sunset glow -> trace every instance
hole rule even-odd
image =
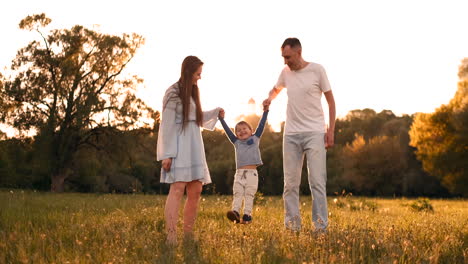
[[[338,117],[344,117],[350,110],[370,108],[378,112],[385,109],[391,110],[398,115],[432,111],[452,98],[456,90],[458,78],[457,73],[460,61],[468,55],[468,35],[464,34],[465,28],[465,12],[468,8],[467,1],[395,1],[383,3],[372,1],[288,1],[254,1],[217,2],[209,1],[166,1],[154,3],[147,1],[83,1],[77,6],[70,7],[57,0],[21,0],[6,3],[2,8],[4,14],[0,17],[1,33],[5,40],[0,51],[0,64],[2,71],[9,66],[17,51],[38,37],[36,33],[20,30],[17,23],[26,16],[44,12],[53,21],[48,29],[67,28],[77,24],[111,34],[136,33],[146,37],[146,43],[128,66],[127,73],[137,75],[145,80],[138,92],[145,102],[156,110],[160,110],[162,96],[165,90],[178,79],[182,59],[188,55],[197,55],[205,64],[202,78],[199,82],[203,109],[209,109],[220,106],[226,110],[226,118],[231,125],[238,116],[245,114],[249,111],[247,103],[251,97],[256,101],[256,113],[261,113],[261,103],[276,81],[281,70],[284,66],[280,51],[281,42],[288,37],[298,37],[302,42],[304,59],[322,64],[326,69],[336,100]],[[268,121],[277,129],[285,117],[286,90],[273,102]]]

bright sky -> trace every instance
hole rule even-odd
[[[205,62],[202,78],[199,82],[203,109],[210,109],[219,105],[226,110],[226,119],[234,122],[234,118],[248,112],[247,102],[252,97],[257,103],[257,113],[261,112],[261,103],[276,81],[281,70],[284,66],[280,51],[283,40],[288,37],[298,37],[302,42],[304,60],[322,64],[326,69],[335,97],[339,117],[345,116],[349,110],[371,108],[378,112],[387,108],[398,115],[419,112],[432,112],[442,104],[448,103],[456,91],[458,66],[463,58],[468,56],[468,39],[466,17],[468,1],[395,0],[389,1],[368,0],[341,1],[323,0],[294,1],[256,0],[217,1],[201,0],[197,1],[89,0],[74,1],[50,0],[16,0],[3,3],[1,8],[0,31],[2,38],[0,53],[0,65],[2,73],[5,66],[9,66],[18,49],[24,46],[38,35],[18,28],[19,21],[27,16],[44,12],[52,21],[50,28],[68,28],[78,24],[107,33],[117,34],[134,32],[144,36],[147,40],[127,70],[145,79],[145,85],[137,92],[155,110],[160,110],[162,97],[166,89],[179,78],[181,61],[188,55],[195,55]],[[271,105],[269,119],[272,124],[279,123],[285,117],[286,90]]]

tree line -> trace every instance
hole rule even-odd
[[[145,39],[137,34],[107,35],[77,25],[70,29],[44,30],[51,20],[43,14],[25,17],[20,23],[20,28],[36,32],[40,37],[19,50],[8,74],[0,74],[0,122],[18,130],[18,135],[11,138],[0,132],[0,188],[24,188],[55,191],[143,193],[167,193],[168,185],[158,183],[161,164],[155,160],[155,154],[160,113],[147,106],[134,93],[143,80],[135,76],[124,76],[123,71]],[[397,116],[389,109],[378,113],[372,109],[356,109],[336,121],[335,146],[327,152],[328,177],[327,188],[329,194],[351,192],[356,195],[383,196],[468,196],[468,59],[463,59],[459,71],[459,85],[454,98],[431,113]],[[234,148],[222,130],[203,131],[207,160],[213,183],[204,187],[204,193],[231,194],[235,168]],[[268,125],[261,139],[260,147],[264,165],[259,167],[259,191],[267,195],[280,195],[283,189],[282,150],[282,131],[276,133]],[[306,174],[307,169],[304,163],[301,191],[304,195],[309,193]],[[255,126],[261,117],[252,115],[239,117]]]

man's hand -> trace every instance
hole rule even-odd
[[[334,130],[331,130],[327,128],[327,131],[324,138],[325,144],[325,148],[328,149],[334,146]]]
[[[171,167],[172,162],[172,158],[166,158],[168,159],[164,159],[162,162],[162,165],[163,169],[167,172],[169,172]]]
[[[223,119],[224,119],[225,113],[224,109],[222,107],[219,111],[218,118]]]

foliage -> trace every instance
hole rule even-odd
[[[402,178],[398,176],[407,169],[407,161],[401,157],[405,154],[401,150],[398,140],[385,136],[379,136],[372,138],[366,143],[362,136],[358,136],[351,145],[347,145],[344,149],[342,158],[343,158],[344,173],[343,177],[351,182],[356,190],[360,192],[373,192],[372,195],[388,195],[402,189]]]
[[[353,193],[347,193],[343,189],[342,193],[335,198],[333,200],[333,205],[339,208],[346,208],[352,211],[369,210],[374,212],[378,209],[378,205],[375,201],[371,201],[364,198],[354,198],[352,194]]]
[[[372,109],[366,108],[361,110],[352,110],[342,119],[337,119],[336,130],[336,144],[340,144],[345,145],[351,143],[354,139],[356,134],[363,135],[366,141],[373,137],[378,136],[382,134],[382,130],[384,126],[388,121],[396,119],[396,117],[392,111],[388,110],[383,110],[379,113],[377,113]]]
[[[445,190],[441,187],[439,182],[426,174],[414,154],[414,149],[409,144],[409,136],[408,132],[413,117],[406,115],[398,117],[388,110],[377,113],[371,109],[352,110],[345,118],[337,120],[336,129],[336,146],[328,153],[328,181],[332,188],[332,192],[345,189],[357,194],[390,196],[397,195],[413,196],[418,195],[447,195]],[[354,134],[354,138],[349,137]]]
[[[0,186],[11,188],[27,188],[36,187],[37,182],[41,181],[40,175],[32,175],[31,172],[32,169],[31,164],[31,139],[27,138],[21,139],[8,139],[0,142]]]
[[[418,199],[411,203],[410,206],[413,210],[418,211],[426,211],[433,212],[434,210],[434,209],[428,198],[418,198]]]
[[[448,104],[440,107],[433,113],[420,113],[416,115],[415,119],[410,131],[411,139],[411,145],[417,148],[416,155],[419,160],[421,160],[424,170],[433,176],[441,180],[442,184],[448,188],[454,194],[468,196],[468,153],[468,59],[464,59],[461,65],[459,73],[460,79],[457,92]]]
[[[254,221],[251,225],[236,225],[226,220],[225,213],[230,207],[231,196],[204,196],[201,201],[194,232],[195,240],[183,240],[183,234],[179,231],[179,244],[171,247],[165,244],[164,204],[166,196],[153,195],[79,194],[74,193],[60,194],[13,190],[0,193],[0,263],[7,263],[164,263],[467,263],[468,209],[467,200],[435,200],[431,202],[439,209],[432,214],[421,214],[401,205],[400,199],[375,199],[379,206],[376,211],[347,209],[330,206],[329,228],[326,235],[316,235],[311,224],[310,197],[301,197],[303,228],[300,233],[291,233],[284,230],[282,198],[278,196],[267,197],[265,204],[255,206]]]
[[[267,201],[265,197],[262,192],[257,191],[255,194],[254,203],[256,205],[265,205],[265,204]]]
[[[38,32],[41,39],[33,41],[19,51],[11,66],[12,75],[2,79],[0,89],[0,120],[20,131],[36,132],[35,149],[40,150],[39,157],[44,159],[40,171],[51,174],[52,190],[61,192],[64,187],[64,180],[74,173],[72,169],[77,153],[82,146],[92,144],[92,139],[106,127],[118,128],[123,130],[144,125],[136,122],[146,115],[150,118],[155,116],[154,112],[135,96],[135,89],[143,81],[136,76],[120,77],[123,71],[145,39],[137,34],[124,34],[120,37],[100,33],[77,25],[69,29],[57,29],[46,32],[41,29],[52,21],[43,14],[25,17],[21,22],[20,28]]]
[[[124,131],[109,128],[101,131],[100,137],[95,137],[90,141],[94,146],[86,145],[79,149],[75,155],[74,162],[70,168],[71,172],[64,184],[64,191],[134,193],[134,192],[157,193],[165,193],[168,187],[158,182],[160,165],[154,161],[156,137],[151,130],[143,129]],[[42,161],[47,165],[47,160],[38,160],[38,155],[34,155],[34,143],[30,137],[22,140],[14,139],[0,141],[0,186],[12,188],[27,188],[41,190],[47,190],[50,186],[50,177],[45,173],[41,172]]]
[[[407,133],[412,118],[405,116],[393,118],[382,124],[380,136],[371,138],[366,142],[360,137],[350,144],[344,146],[339,144],[327,152],[327,190],[330,195],[340,190],[348,190],[356,194],[379,195],[391,196],[396,195],[414,196],[447,195],[436,179],[427,175],[422,171],[420,162],[415,158],[414,148],[408,146],[409,137]],[[91,192],[122,192],[167,193],[168,185],[159,183],[160,162],[155,162],[155,155],[158,121],[152,129],[136,129],[124,131],[113,128],[101,128],[100,132],[89,139],[89,144],[82,146],[75,155],[74,162],[70,167],[71,172],[64,184],[67,191]],[[50,183],[47,173],[48,157],[41,155],[42,148],[35,146],[40,144],[40,137],[4,152],[0,151],[0,172],[3,168],[11,184],[0,180],[0,186],[46,190]],[[203,194],[232,194],[232,185],[235,172],[235,163],[234,148],[221,129],[213,131],[203,131],[203,136],[208,164],[213,183],[204,186]],[[259,177],[259,192],[268,195],[281,195],[283,190],[282,145],[282,132],[273,132],[268,125],[260,141],[260,148],[264,165],[258,167]],[[307,167],[303,166],[300,193],[310,194],[307,178]],[[254,128],[260,118],[251,117]],[[26,154],[22,156],[14,153],[22,149]],[[0,141],[0,146],[7,145],[9,141]],[[341,126],[354,126],[346,125],[346,121],[340,120]],[[337,133],[337,142],[341,136]],[[356,148],[351,152],[353,144]]]

